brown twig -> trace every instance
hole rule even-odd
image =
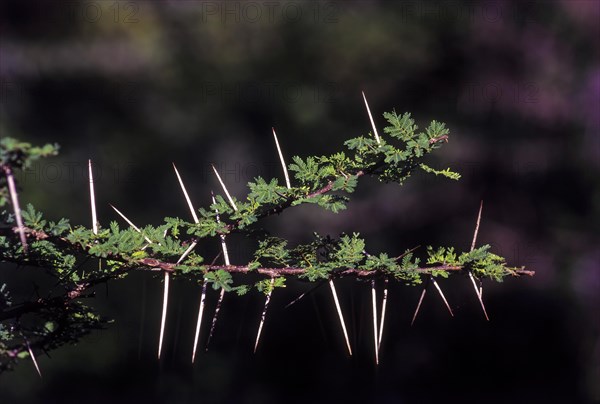
[[[203,267],[207,271],[213,271],[222,270],[232,273],[255,273],[268,276],[280,276],[284,275],[299,276],[306,274],[306,268],[300,267],[285,267],[281,268],[269,267],[262,267],[255,269],[250,268],[246,265],[216,265],[213,264]],[[123,259],[120,255],[109,254],[108,258],[128,264],[124,271],[135,270],[140,270],[157,269],[168,272],[174,272],[177,264],[172,262],[167,262],[152,258],[145,258],[133,261]],[[369,278],[391,276],[382,271],[374,270],[369,271],[353,268],[349,268],[344,270],[338,271],[331,275],[335,278],[346,277],[352,277],[370,279]],[[52,236],[40,231],[35,231],[25,227],[25,232],[26,236],[38,239],[49,239],[63,244],[67,244],[71,249],[81,252],[86,252],[88,248],[84,248],[71,243],[65,238]],[[434,271],[445,271],[458,273],[464,270],[463,266],[457,265],[440,265],[429,267],[421,267],[413,269],[412,271],[424,274],[428,274]],[[535,276],[535,271],[520,269],[515,269],[510,271],[510,275],[515,276]],[[0,258],[6,261],[24,263],[32,263],[32,261],[13,258],[5,256]],[[16,232],[16,229],[11,229],[7,232],[6,229],[0,229],[0,234],[8,234]]]

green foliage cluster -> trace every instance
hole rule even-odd
[[[491,246],[486,244],[469,252],[464,252],[457,255],[453,247],[445,248],[441,247],[436,250],[428,246],[428,253],[429,257],[427,261],[428,264],[441,264],[461,267],[479,277],[487,277],[502,283],[503,278],[509,275],[513,275],[516,268],[507,267],[504,258],[490,252]],[[432,274],[448,277],[447,271],[437,271]]]
[[[56,155],[60,146],[56,145],[47,144],[42,147],[32,147],[30,143],[22,142],[10,137],[5,137],[0,140],[0,174],[8,169],[13,170],[25,169],[30,167],[33,162],[41,158]],[[8,202],[9,195],[7,185],[7,180],[6,176],[0,176],[0,207],[5,206]]]
[[[385,182],[404,183],[416,169],[457,180],[460,176],[448,169],[437,171],[427,165],[423,159],[448,141],[448,130],[443,123],[434,121],[423,131],[419,131],[410,114],[384,113],[389,125],[384,129],[385,137],[361,136],[345,142],[347,150],[327,156],[293,157],[289,170],[293,175],[295,185],[289,189],[274,179],[268,180],[258,177],[248,184],[249,191],[245,200],[234,199],[235,208],[219,194],[208,208],[199,208],[199,223],[167,217],[160,226],[146,226],[137,231],[129,227],[122,230],[116,222],[100,228],[96,234],[89,228],[72,224],[66,219],[48,221],[29,204],[21,213],[30,247],[25,251],[15,231],[15,213],[7,206],[8,192],[5,176],[0,177],[0,219],[0,261],[38,267],[55,279],[57,284],[41,306],[31,302],[20,303],[16,311],[7,284],[0,287],[0,369],[6,369],[27,352],[27,343],[45,351],[77,340],[91,330],[106,325],[107,321],[81,302],[85,292],[95,285],[124,277],[133,270],[170,270],[173,276],[207,282],[214,288],[244,294],[254,289],[267,294],[274,288],[284,288],[287,275],[278,271],[296,269],[299,278],[313,282],[347,275],[390,278],[411,285],[419,284],[427,274],[447,277],[449,273],[445,267],[455,266],[478,277],[488,277],[498,281],[517,270],[506,266],[504,259],[491,253],[487,245],[466,253],[456,254],[453,248],[428,249],[426,261],[431,269],[419,268],[420,260],[410,250],[396,258],[386,253],[368,254],[365,240],[358,233],[344,234],[337,238],[315,234],[312,242],[291,246],[288,241],[258,230],[257,223],[260,219],[301,204],[314,204],[336,213],[345,208],[361,177],[368,175]],[[253,259],[244,265],[229,267],[207,264],[205,258],[192,250],[184,259],[178,260],[192,243],[207,239],[218,239],[231,233],[242,233],[256,238],[256,247]],[[58,146],[35,147],[6,137],[0,143],[0,165],[14,170],[26,167],[39,158],[56,154]],[[249,285],[242,276],[231,276],[234,272],[251,273],[259,271],[271,276]],[[100,262],[96,270],[82,271],[82,263],[91,258]],[[24,325],[20,321],[25,314],[34,314],[33,325]]]

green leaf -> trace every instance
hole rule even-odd
[[[211,283],[214,290],[224,289],[227,292],[232,290],[232,287],[230,285],[233,281],[230,273],[220,268],[219,270],[206,273],[204,277],[205,282]]]
[[[437,175],[442,175],[453,180],[457,180],[461,178],[461,176],[459,173],[451,171],[448,167],[444,170],[436,170],[422,163],[420,166],[423,171]]]
[[[418,128],[414,123],[410,113],[405,113],[401,116],[397,115],[395,111],[394,111],[390,113],[384,113],[383,115],[390,124],[391,125],[384,128],[384,133],[388,134],[394,138],[407,142],[413,137],[414,133]]]

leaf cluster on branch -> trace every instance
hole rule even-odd
[[[315,204],[334,213],[344,210],[361,177],[372,176],[383,182],[403,183],[417,170],[457,180],[460,176],[449,169],[437,170],[426,164],[426,157],[449,141],[449,131],[443,123],[433,121],[421,132],[408,112],[400,115],[391,112],[383,114],[389,125],[381,137],[373,125],[373,133],[345,141],[346,150],[327,156],[294,157],[288,167],[285,163],[276,134],[273,130],[286,181],[283,185],[276,179],[256,178],[248,184],[248,193],[244,200],[232,197],[216,170],[224,195],[216,195],[211,206],[194,209],[179,172],[174,168],[193,219],[166,217],[162,225],[138,227],[114,206],[115,211],[128,223],[123,229],[116,220],[103,227],[96,218],[92,171],[90,162],[90,191],[93,227],[71,224],[68,219],[48,220],[29,203],[21,210],[13,172],[28,167],[35,159],[55,155],[59,149],[55,144],[38,147],[9,138],[0,139],[0,262],[38,268],[55,280],[55,285],[45,296],[16,302],[7,284],[0,284],[0,371],[10,369],[21,359],[30,357],[39,370],[35,355],[77,341],[92,330],[104,327],[111,321],[97,314],[85,301],[94,286],[125,277],[133,271],[156,270],[164,274],[165,288],[159,347],[160,356],[165,326],[170,277],[187,279],[203,285],[192,358],[194,358],[200,330],[207,284],[221,292],[210,333],[212,337],[223,294],[232,291],[242,296],[254,289],[267,295],[255,345],[256,350],[270,297],[275,289],[285,287],[286,278],[295,277],[312,282],[329,282],[350,355],[352,353],[342,313],[333,281],[341,276],[372,281],[375,347],[376,357],[383,329],[388,282],[393,280],[411,285],[433,282],[446,302],[435,278],[445,278],[452,274],[469,274],[482,306],[481,289],[474,281],[486,278],[501,281],[505,276],[532,275],[531,271],[507,266],[505,259],[492,253],[489,244],[460,253],[451,247],[427,248],[423,266],[413,249],[398,253],[369,254],[366,242],[359,233],[343,234],[336,238],[315,234],[312,242],[291,246],[287,240],[271,235],[259,228],[260,220],[301,204]],[[254,239],[255,249],[251,261],[240,264],[230,264],[225,238],[234,233],[244,234]],[[224,265],[203,257],[193,248],[201,241],[221,242]],[[376,315],[375,279],[385,280],[384,297],[380,321]],[[83,271],[81,264],[90,258],[101,262],[96,269]],[[253,273],[265,276],[260,282],[248,283],[245,276],[232,275]]]

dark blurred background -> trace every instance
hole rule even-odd
[[[364,180],[348,210],[336,215],[303,206],[264,223],[269,230],[294,242],[308,241],[313,231],[331,235],[360,230],[372,252],[400,253],[418,245],[451,245],[468,250],[480,200],[485,202],[479,242],[488,243],[511,264],[537,271],[534,278],[509,279],[502,284],[485,283],[484,298],[492,321],[486,322],[467,277],[442,282],[456,316],[450,319],[438,296],[430,289],[414,327],[409,324],[421,289],[392,285],[379,368],[373,364],[369,285],[343,279],[338,286],[356,356],[348,359],[330,293],[325,286],[286,310],[283,306],[311,285],[296,281],[274,295],[257,354],[251,352],[264,298],[255,292],[241,298],[227,294],[211,348],[189,364],[200,289],[195,285],[174,281],[162,362],[155,360],[163,289],[160,278],[141,273],[99,289],[93,305],[117,323],[78,344],[38,358],[44,377],[41,381],[29,361],[0,377],[1,403],[259,402],[508,403],[591,403],[600,401],[600,253],[599,249],[600,209],[600,2],[591,0],[517,1],[256,1],[4,1],[0,3],[0,136],[14,136],[33,143],[58,142],[63,147],[60,156],[42,162],[19,176],[23,202],[31,202],[50,218],[69,217],[74,223],[90,225],[85,165],[89,157],[95,162],[100,222],[105,225],[117,218],[107,204],[112,202],[137,224],[159,224],[164,216],[190,216],[170,164],[176,162],[197,207],[209,205],[211,189],[220,190],[209,168],[215,162],[233,194],[242,199],[247,181],[258,175],[282,178],[270,129],[276,127],[286,158],[339,151],[344,140],[371,131],[360,92],[365,90],[381,133],[384,110],[410,111],[422,126],[434,118],[449,124],[451,141],[430,160],[433,167],[452,167],[464,175],[458,183],[417,174],[403,187]],[[0,279],[30,297],[36,272],[3,266]],[[252,246],[231,237],[232,262],[245,263]],[[211,317],[218,292],[209,292],[207,316]],[[212,257],[219,245],[201,246]]]

